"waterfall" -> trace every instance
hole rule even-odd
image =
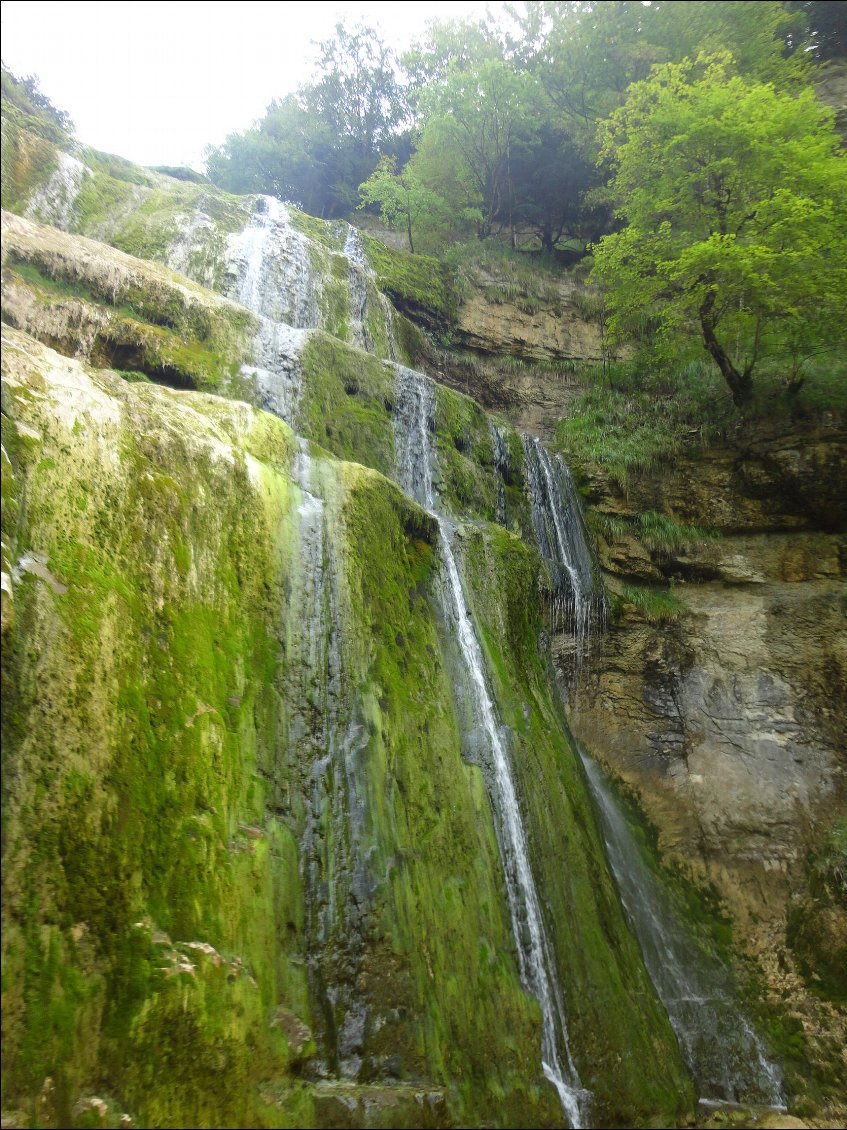
[[[553,601],[554,627],[571,627],[577,664],[584,655],[594,626],[605,622],[606,605],[598,568],[589,545],[589,539],[580,502],[570,471],[560,457],[552,457],[538,438],[523,436],[525,462],[532,506],[533,524],[540,551],[551,567],[554,588]]]
[[[507,514],[505,484],[505,477],[508,466],[508,449],[501,432],[493,420],[489,420],[489,427],[492,443],[492,448],[495,470],[496,510],[496,520],[499,525],[507,526]]]
[[[491,762],[492,801],[522,982],[539,1001],[542,1017],[542,1070],[556,1090],[571,1127],[582,1127],[588,1094],[582,1089],[570,1051],[563,996],[557,977],[554,957],[545,930],[539,898],[530,862],[529,850],[504,735],[497,720],[486,677],[481,649],[473,626],[452,547],[450,523],[435,509],[430,434],[435,403],[433,383],[424,375],[398,365],[395,413],[395,447],[400,485],[437,519],[450,608],[446,610],[456,624],[458,641],[472,694],[475,719],[484,735]]]
[[[328,1059],[317,1065],[319,1073],[355,1080],[361,1069],[368,1011],[357,989],[357,976],[366,953],[366,919],[371,887],[368,856],[361,846],[364,814],[355,772],[368,738],[365,728],[347,715],[343,703],[343,664],[336,578],[327,531],[326,506],[305,439],[301,439],[292,474],[302,494],[298,510],[298,552],[293,563],[290,600],[298,614],[286,623],[287,679],[285,693],[289,708],[289,755],[294,774],[308,767],[307,799],[300,865],[306,890],[305,919],[309,975],[322,1029],[322,1047]]]
[[[580,748],[580,754],[599,813],[608,856],[628,920],[638,940],[648,972],[667,1011],[687,1063],[700,1090],[701,1101],[715,1103],[752,1103],[785,1110],[778,1069],[768,1061],[761,1041],[746,1018],[736,1009],[730,972],[705,952],[677,915],[666,890],[644,860],[641,849],[597,763]]]
[[[76,158],[65,152],[59,152],[57,167],[44,185],[35,192],[26,209],[25,216],[43,223],[51,224],[66,231],[70,230],[75,203],[85,178],[92,175],[90,169]]]
[[[227,254],[235,284],[229,296],[260,316],[298,328],[319,328],[321,284],[312,267],[307,237],[292,227],[287,208],[273,196],[260,196],[261,208],[255,212],[250,222],[243,230],[228,237]]]

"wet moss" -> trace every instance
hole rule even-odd
[[[541,1078],[537,1005],[521,989],[489,804],[479,770],[463,762],[452,680],[432,602],[433,585],[437,583],[436,523],[372,472],[352,468],[346,472],[341,520],[349,550],[347,589],[351,608],[360,608],[346,638],[348,648],[356,648],[362,673],[354,709],[369,735],[360,776],[367,832],[361,850],[370,859],[374,885],[373,926],[364,973],[377,1016],[391,1018],[374,1031],[365,1051],[377,1062],[390,1062],[401,1078],[422,1075],[447,1088],[447,1105],[456,1124],[559,1125],[561,1114],[555,1092]]]
[[[508,728],[517,787],[522,799],[536,882],[545,893],[545,916],[565,996],[572,1047],[584,1085],[594,1093],[591,1119],[610,1125],[648,1124],[665,1118],[670,1125],[690,1112],[694,1095],[672,1030],[643,967],[638,947],[625,922],[591,810],[583,777],[539,644],[541,629],[539,558],[523,542],[498,526],[464,527],[458,542],[502,723]]]
[[[253,319],[245,310],[196,288],[192,291],[160,269],[120,258],[111,261],[106,254],[93,262],[89,254],[94,245],[17,219],[6,224],[6,269],[4,275],[4,319],[72,357],[82,350],[96,363],[117,369],[143,372],[152,379],[178,387],[254,395],[252,389],[243,387],[238,375],[254,331]]]
[[[102,375],[78,404],[84,418],[106,395],[127,408],[126,427],[110,413],[98,423],[113,438],[102,448],[88,426],[59,425],[38,402],[15,396],[10,409],[43,435],[37,449],[15,448],[14,461],[26,502],[18,535],[45,558],[57,588],[29,575],[15,588],[16,620],[4,650],[3,724],[5,859],[4,890],[7,1032],[7,1101],[33,1104],[46,1076],[54,1081],[47,1125],[73,1125],[73,1102],[88,1089],[104,1089],[146,1124],[285,1126],[296,1116],[260,1098],[262,1081],[285,1079],[293,1055],[283,1031],[267,1024],[279,1002],[307,1002],[302,968],[296,959],[297,923],[303,920],[295,841],[265,807],[267,789],[257,767],[274,760],[282,518],[291,504],[287,483],[243,450],[255,442],[241,424],[242,448],[223,458],[221,440],[247,418],[244,406],[217,406],[210,418],[195,414],[193,439],[176,394]],[[254,447],[274,462],[290,460],[293,446],[285,427],[276,421],[258,428]],[[292,1079],[287,1087],[296,1111],[310,1110]],[[258,829],[258,839],[239,840],[240,825]],[[295,923],[290,936],[277,933],[279,920]]]
[[[309,336],[301,354],[302,392],[298,417],[298,430],[338,457],[364,464],[391,476],[394,468],[393,434],[390,411],[394,393],[394,374],[391,368],[370,355],[345,345],[327,334],[316,332]]]
[[[442,330],[455,320],[457,300],[451,273],[436,259],[391,248],[363,231],[361,237],[371,267],[376,273],[378,285],[390,298],[401,312],[431,328]]]
[[[1,125],[2,129],[2,205],[4,209],[19,212],[23,211],[38,188],[45,184],[59,165],[59,153],[55,140],[37,135],[15,120],[11,108],[6,106],[5,98]]]

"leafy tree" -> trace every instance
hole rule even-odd
[[[445,223],[447,208],[445,201],[435,192],[425,186],[417,176],[414,165],[410,163],[398,172],[396,157],[383,156],[372,174],[360,187],[361,202],[359,208],[374,206],[378,208],[383,219],[391,227],[400,228],[406,232],[410,252],[415,253],[413,232],[417,230],[419,220],[423,217],[429,218],[427,227],[431,229],[437,225],[439,219]]]
[[[405,63],[411,69],[413,96],[421,119],[419,145],[413,163],[418,180],[444,199],[457,217],[475,216],[478,237],[485,238],[495,230],[513,227],[515,206],[514,163],[519,146],[526,146],[537,133],[539,100],[536,79],[515,65],[489,24],[475,23],[432,27],[428,43],[406,56]]]
[[[360,26],[350,31],[338,24],[335,38],[322,44],[316,80],[268,107],[265,116],[245,132],[230,135],[221,146],[206,149],[206,168],[211,181],[233,192],[266,192],[296,203],[311,213],[325,217],[343,216],[356,206],[358,185],[372,173],[382,152],[408,155],[409,143],[404,131],[406,109],[396,77],[393,56],[373,29]]]
[[[731,58],[720,56],[657,67],[651,77],[632,86],[626,102],[602,128],[603,153],[613,165],[612,185],[626,228],[599,241],[593,275],[606,292],[611,330],[619,336],[640,319],[654,319],[665,345],[674,349],[682,337],[695,332],[723,375],[738,407],[750,401],[753,371],[766,354],[782,357],[831,337],[843,323],[843,297],[847,289],[847,224],[844,207],[847,161],[834,130],[832,114],[806,89],[795,97],[733,74]]]

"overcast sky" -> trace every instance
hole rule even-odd
[[[432,20],[484,15],[485,3],[408,2],[340,3],[247,2],[210,4],[133,0],[122,2],[39,2],[35,0],[2,0],[2,50],[4,63],[17,75],[37,74],[42,89],[56,106],[72,115],[80,141],[144,164],[191,165],[201,169],[204,145],[221,142],[229,133],[247,128],[274,98],[290,92],[310,77],[316,53],[312,42],[329,38],[339,18],[351,25],[361,20],[380,27],[388,43],[403,48]]]

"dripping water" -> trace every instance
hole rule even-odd
[[[533,524],[540,552],[550,565],[553,582],[553,629],[570,629],[577,668],[586,653],[595,627],[602,630],[606,616],[606,602],[598,566],[589,545],[589,537],[577,491],[568,467],[560,457],[552,457],[539,439],[523,436],[525,463],[532,507]]]
[[[298,524],[299,550],[291,573],[291,606],[298,613],[286,623],[286,689],[290,770],[294,775],[308,766],[307,797],[300,865],[306,893],[304,927],[309,975],[318,1008],[317,1020],[325,1059],[314,1065],[317,1073],[356,1080],[362,1067],[368,1012],[357,984],[365,954],[366,919],[372,884],[366,853],[361,846],[364,814],[355,772],[368,736],[345,708],[339,604],[327,525],[326,507],[306,441],[300,439],[292,477],[300,489]]]
[[[542,1071],[555,1088],[571,1127],[582,1127],[589,1095],[581,1087],[569,1046],[564,1001],[530,863],[529,850],[504,735],[498,722],[487,682],[481,649],[473,626],[452,547],[452,525],[435,509],[430,435],[435,405],[433,384],[426,376],[398,365],[395,414],[395,445],[400,485],[437,519],[450,608],[444,609],[456,625],[459,646],[467,673],[476,721],[485,737],[490,761],[493,809],[505,876],[508,901],[523,983],[539,1001],[542,1017]]]
[[[744,1103],[785,1110],[778,1068],[768,1061],[760,1038],[735,1004],[732,981],[728,970],[706,952],[678,917],[666,889],[646,864],[637,841],[597,763],[580,748],[580,754],[599,813],[608,856],[628,920],[638,940],[648,972],[667,1011],[687,1064],[706,1103]]]
[[[507,508],[506,503],[505,480],[508,469],[508,448],[505,440],[500,430],[493,420],[489,420],[489,427],[492,444],[492,449],[495,471],[496,507],[496,522],[503,526],[507,526]]]

